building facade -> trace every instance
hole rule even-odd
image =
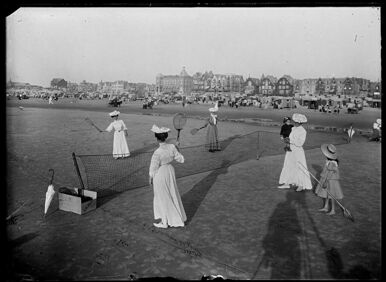
[[[51,84],[50,84],[52,88],[59,89],[67,88],[67,83],[64,79],[60,78],[55,78],[51,80]]]
[[[178,93],[182,95],[190,95],[193,89],[194,85],[193,78],[186,71],[184,66],[182,70],[179,75],[166,75],[158,74],[156,78],[156,84],[155,88],[157,93],[170,94],[176,94]]]
[[[261,79],[260,78],[259,93],[260,94],[264,96],[270,96],[275,95],[276,90],[276,86],[277,80],[275,77],[271,76],[270,75],[266,76],[263,75]]]
[[[293,96],[294,94],[294,82],[293,78],[288,75],[285,75],[279,79],[276,84],[276,94],[279,96]]]
[[[259,90],[259,79],[257,78],[252,78],[250,77],[246,79],[244,85],[244,93],[248,95],[254,95],[258,94]]]

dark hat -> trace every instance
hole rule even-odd
[[[291,120],[291,118],[289,117],[284,117],[283,122],[284,123],[289,120]]]

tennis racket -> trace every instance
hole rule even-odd
[[[189,132],[193,135],[194,135],[200,130],[206,127],[207,126],[204,126],[200,128],[194,128]]]
[[[102,130],[95,125],[92,120],[87,117],[86,116],[85,121],[95,128],[100,132],[103,132],[103,130]]]
[[[174,115],[173,120],[173,124],[175,128],[178,132],[177,139],[177,143],[179,140],[180,132],[183,128],[183,125],[184,127],[187,121],[187,118],[185,114],[181,113],[178,113]]]

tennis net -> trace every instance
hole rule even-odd
[[[195,146],[181,148],[180,151],[184,156],[185,162],[181,164],[176,162],[173,163],[177,178],[179,178],[218,169],[251,159],[261,158],[274,155],[284,154],[284,145],[277,132],[261,131],[255,131],[249,134],[233,136],[220,142],[221,151],[217,151],[213,153],[208,151],[206,144]],[[112,154],[104,155],[75,155],[79,165],[82,177],[86,189],[98,192],[98,197],[104,197],[116,192],[121,192],[141,187],[148,185],[148,175],[151,158],[154,151],[157,145],[155,144],[131,153],[130,157],[119,159],[114,159]],[[329,143],[337,145],[346,143],[344,133],[318,132],[308,132],[303,148],[306,150],[318,148],[324,143]]]

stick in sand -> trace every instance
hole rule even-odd
[[[327,189],[326,191],[332,199],[334,199],[343,210],[343,215],[347,218],[354,222],[354,218],[351,214],[349,210],[342,205]],[[299,162],[298,162],[303,168],[305,170],[301,170],[305,173],[306,170],[318,184],[322,186],[322,184],[317,180],[315,176],[304,167],[304,165]]]
[[[7,215],[6,220],[8,220],[18,212],[28,201],[25,201],[22,205],[13,212],[8,216]]]

